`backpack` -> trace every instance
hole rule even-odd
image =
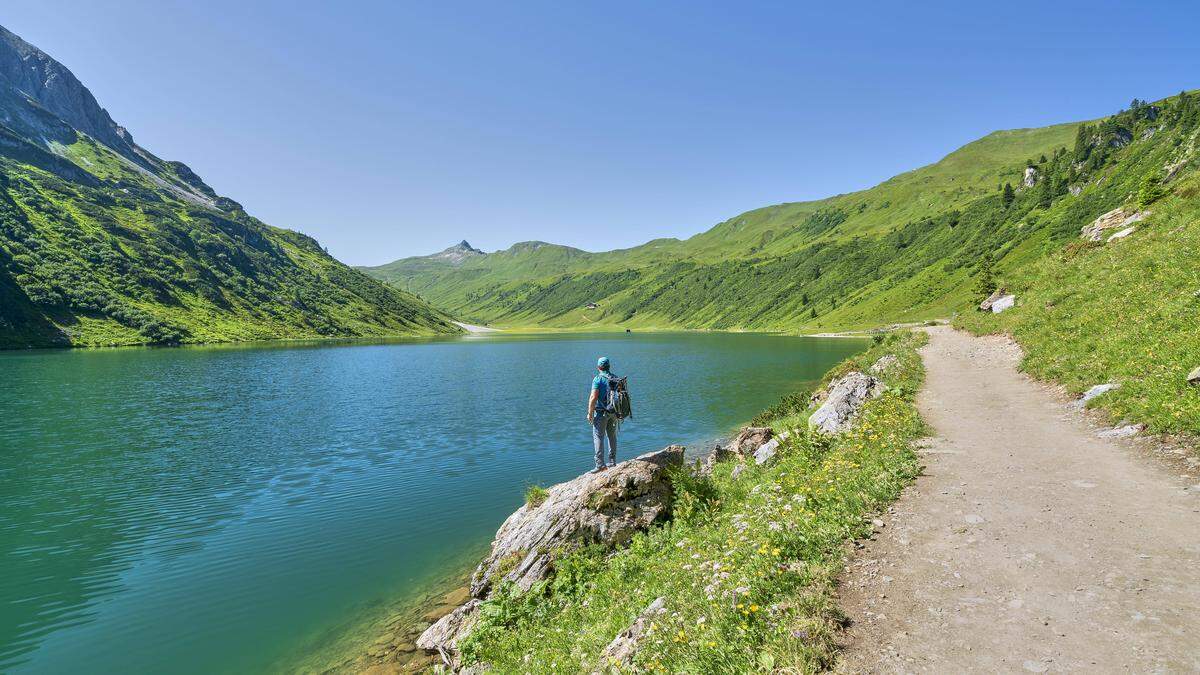
[[[620,420],[632,417],[631,402],[627,386],[627,377],[617,377],[610,374],[607,378],[608,382],[608,399],[605,403],[606,412],[613,414]]]

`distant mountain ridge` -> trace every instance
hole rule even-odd
[[[381,284],[333,259],[311,237],[265,225],[247,214],[238,202],[219,195],[185,164],[161,159],[135,143],[131,134],[112,119],[92,94],[64,65],[0,26],[0,347],[193,342],[304,337],[389,335],[458,331],[448,316],[407,293]]]
[[[1196,95],[1180,95],[1152,103],[1135,100],[1128,109],[1101,120],[995,132],[955,150],[936,163],[898,175],[869,189],[814,201],[773,205],[740,214],[686,240],[665,239],[622,250],[593,253],[551,245],[480,256],[457,266],[425,266],[406,259],[363,270],[386,282],[415,291],[437,307],[479,324],[564,328],[623,327],[823,331],[943,317],[971,306],[982,287],[1058,250],[1078,236],[1079,228],[1139,193],[1143,181],[1173,182],[1196,166]]]

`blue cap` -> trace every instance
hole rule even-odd
[[[609,368],[610,362],[608,357],[600,357],[597,362],[597,367],[601,369],[607,370]]]

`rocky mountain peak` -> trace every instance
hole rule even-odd
[[[0,80],[21,92],[71,126],[135,161],[141,159],[131,136],[127,130],[115,123],[106,110],[101,107],[91,92],[64,65],[0,25]]]
[[[430,257],[456,264],[458,264],[472,257],[485,255],[483,251],[475,248],[470,245],[468,241],[464,239],[458,243]]]

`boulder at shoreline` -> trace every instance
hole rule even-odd
[[[515,589],[525,592],[538,582],[551,576],[555,558],[588,544],[600,544],[612,549],[627,542],[636,533],[669,516],[673,494],[668,469],[683,465],[684,446],[673,445],[618,464],[602,472],[589,472],[574,479],[548,488],[545,500],[535,506],[524,505],[507,518],[497,532],[490,553],[477,568],[472,578],[470,590],[472,599],[428,628],[416,642],[420,648],[440,654],[448,666],[457,667],[457,644],[474,627],[481,601],[489,597],[501,582],[511,582]]]

